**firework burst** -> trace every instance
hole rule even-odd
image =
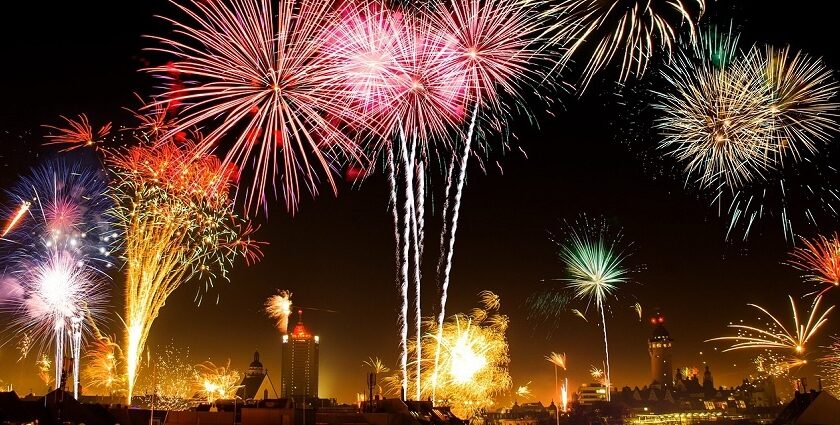
[[[315,195],[322,178],[336,191],[332,174],[335,161],[347,155],[359,160],[357,147],[341,130],[341,119],[344,115],[345,104],[336,68],[327,55],[320,53],[321,43],[316,42],[324,31],[334,6],[332,1],[306,0],[236,0],[232,2],[207,2],[198,0],[174,3],[189,20],[183,22],[168,18],[179,38],[154,37],[163,45],[156,49],[176,58],[165,66],[154,67],[151,71],[166,79],[172,79],[173,73],[186,83],[171,85],[164,99],[154,104],[164,106],[177,102],[183,107],[168,134],[185,131],[200,125],[209,130],[205,138],[196,145],[199,152],[211,152],[225,135],[235,134],[232,144],[225,149],[224,164],[233,164],[243,173],[250,167],[253,180],[245,194],[246,210],[250,212],[267,205],[266,193],[278,194],[278,185],[288,209],[294,211],[304,188]]]
[[[499,320],[497,311],[478,308],[481,312],[474,311],[469,314],[458,314],[451,317],[444,323],[444,332],[438,333],[436,320],[426,322],[427,329],[423,342],[426,346],[421,362],[425,385],[422,392],[422,397],[430,397],[433,390],[437,395],[436,404],[450,406],[457,417],[470,418],[480,410],[493,404],[494,397],[509,392],[513,385],[507,369],[509,363],[508,346],[505,334],[507,329],[507,320]],[[435,348],[439,341],[442,346],[440,368],[434,368]],[[441,340],[438,335],[443,335]]]
[[[48,142],[44,145],[56,145],[63,146],[62,152],[70,151],[80,148],[93,146],[98,150],[106,137],[110,134],[112,125],[108,122],[97,130],[91,125],[89,120],[85,114],[81,114],[75,119],[60,116],[64,121],[65,126],[57,126],[45,125],[44,127],[53,131],[56,133],[46,135]]]
[[[124,318],[126,329],[125,353],[127,368],[128,400],[131,400],[141,354],[153,323],[170,294],[183,283],[193,279],[205,281],[204,290],[208,289],[216,279],[224,279],[235,258],[241,256],[250,262],[259,258],[259,245],[251,239],[252,228],[233,214],[233,204],[229,196],[230,182],[220,162],[214,157],[198,153],[192,143],[186,142],[179,144],[170,141],[153,146],[139,145],[113,155],[109,160],[116,176],[111,195],[117,206],[112,213],[115,222],[121,230],[126,267],[126,310]],[[196,298],[200,302],[203,290],[197,289]]]
[[[277,294],[269,297],[265,303],[265,308],[266,312],[270,318],[275,319],[277,328],[282,334],[286,334],[288,329],[288,322],[291,311],[292,304],[291,300],[292,292],[285,290],[280,290]]]
[[[803,278],[807,281],[818,285],[824,288],[818,292],[822,294],[840,285],[840,242],[836,233],[830,238],[820,235],[814,239],[800,238],[801,246],[795,247],[790,255],[789,264],[804,273]]]
[[[832,342],[829,346],[825,347],[827,352],[818,361],[821,366],[820,370],[822,378],[825,382],[827,390],[832,393],[835,397],[840,396],[840,338],[835,334],[832,338]]]
[[[820,313],[821,296],[817,296],[814,300],[806,322],[802,322],[793,297],[789,296],[793,320],[792,332],[778,319],[763,307],[753,304],[747,304],[760,311],[770,321],[767,327],[738,324],[729,324],[728,327],[736,330],[739,335],[714,338],[706,341],[733,341],[732,346],[723,350],[724,352],[743,349],[774,349],[789,350],[798,355],[804,355],[806,351],[806,344],[827,321],[827,317],[834,308],[834,305]]]
[[[564,280],[576,299],[586,300],[587,308],[593,305],[600,314],[605,346],[605,381],[609,388],[610,380],[610,367],[605,312],[609,298],[615,296],[618,286],[629,282],[629,271],[624,264],[628,254],[621,246],[621,231],[614,236],[604,220],[590,223],[585,217],[581,220],[579,228],[572,228],[567,239],[559,245],[559,256],[566,266],[569,277]],[[610,398],[608,390],[607,401]]]
[[[580,81],[581,90],[585,90],[595,75],[611,63],[618,62],[620,66],[619,80],[623,81],[632,75],[643,75],[652,56],[661,51],[669,55],[680,34],[681,27],[687,27],[688,38],[692,44],[696,41],[698,20],[705,10],[705,0],[678,0],[674,1],[658,0],[651,1],[627,0],[569,0],[560,2],[548,12],[557,18],[550,30],[552,41],[563,49],[558,65],[566,68],[577,56],[586,55],[585,64]]]
[[[738,55],[737,38],[712,31],[692,50],[682,53],[666,66],[663,75],[670,89],[656,94],[658,98],[654,108],[662,114],[656,125],[663,137],[659,146],[683,165],[688,178],[694,176],[701,188],[720,190],[724,187],[735,189],[750,181],[762,177],[766,170],[774,165],[773,126],[773,115],[769,106],[773,101],[764,79],[756,78],[752,64],[761,60],[754,52],[745,56]]]
[[[195,370],[195,382],[197,391],[206,399],[208,403],[214,403],[220,399],[231,399],[235,396],[236,392],[241,386],[241,374],[236,370],[230,368],[230,361],[224,366],[218,366],[209,361],[196,365]]]
[[[115,394],[122,393],[125,389],[124,360],[120,346],[115,342],[113,338],[106,336],[100,336],[92,345],[88,350],[86,357],[86,366],[82,373],[87,383],[91,388],[104,390],[109,394]]]

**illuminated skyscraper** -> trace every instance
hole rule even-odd
[[[319,336],[311,334],[302,321],[302,312],[298,310],[298,322],[290,333],[282,337],[281,355],[282,359],[281,380],[281,391],[282,397],[297,397],[318,398],[319,348]]]
[[[655,326],[651,337],[648,342],[651,366],[652,383],[657,383],[663,386],[669,386],[673,385],[673,380],[672,355],[671,353],[673,340],[663,324],[665,320],[661,314],[657,313],[650,321]]]

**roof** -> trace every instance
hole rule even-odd
[[[774,422],[774,424],[783,425],[840,425],[840,402],[825,391],[802,394],[797,393],[793,400],[787,405]]]
[[[245,400],[255,399],[260,388],[265,380],[266,380],[267,374],[260,375],[246,375],[241,384],[241,387],[237,391],[238,396]]]

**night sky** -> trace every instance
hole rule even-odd
[[[674,340],[674,367],[710,365],[718,385],[736,385],[749,372],[749,353],[719,354],[705,339],[728,334],[727,322],[756,317],[745,304],[755,302],[788,319],[787,294],[800,295],[808,292],[795,271],[782,263],[788,251],[775,219],[745,242],[725,243],[727,217],[720,218],[707,196],[684,184],[667,160],[649,158],[656,139],[641,111],[621,105],[644,100],[644,82],[621,90],[608,72],[581,97],[561,93],[552,105],[531,104],[537,127],[522,118],[511,124],[513,150],[503,155],[494,151],[484,173],[472,163],[461,212],[448,312],[466,311],[476,304],[478,291],[488,288],[502,296],[502,312],[510,316],[510,367],[515,387],[529,382],[536,397],[548,403],[553,389],[553,368],[542,358],[552,351],[568,353],[571,386],[589,381],[588,366],[602,362],[602,335],[592,310],[589,324],[569,313],[557,330],[527,322],[525,300],[544,280],[564,276],[547,233],[560,230],[562,219],[573,219],[579,214],[601,215],[624,228],[625,240],[633,242],[631,262],[640,269],[608,317],[613,383],[619,387],[649,384],[649,362],[646,345],[651,329],[646,319],[659,309]],[[278,386],[280,336],[262,310],[263,301],[278,289],[291,289],[295,305],[303,307],[306,326],[321,337],[321,396],[348,402],[364,389],[365,371],[361,361],[378,355],[391,366],[396,365],[397,347],[395,274],[392,220],[387,208],[387,185],[381,175],[368,179],[360,188],[343,184],[336,198],[325,187],[318,199],[305,199],[295,217],[285,213],[280,201],[273,204],[258,236],[269,242],[262,262],[249,268],[237,263],[230,282],[219,284],[199,307],[193,300],[197,285],[186,283],[170,298],[153,327],[148,345],[152,348],[170,343],[189,349],[194,363],[209,359],[245,370],[256,348]],[[168,28],[153,16],[173,12],[165,1],[134,1],[128,2],[21,2],[0,28],[2,99],[0,106],[0,182],[5,188],[40,158],[55,154],[47,147],[40,147],[41,124],[59,124],[58,116],[87,113],[93,122],[130,123],[123,106],[136,106],[133,93],[154,94],[154,81],[138,69],[163,60],[141,50],[155,44],[143,34],[163,34]],[[834,38],[835,17],[817,0],[802,0],[783,8],[744,0],[714,3],[704,21],[726,26],[732,18],[745,43],[788,44],[825,59],[832,69],[840,70],[840,60]],[[20,393],[39,387],[31,359],[15,366],[14,342],[0,348],[0,380],[14,383]],[[435,256],[426,257],[426,306],[433,306]],[[825,344],[838,327],[834,316],[816,343]],[[437,248],[436,217],[427,228],[427,246]],[[645,321],[638,321],[631,307],[637,298],[644,308]],[[122,277],[114,276],[113,297],[119,298]],[[110,323],[111,333],[120,333],[116,316]],[[436,179],[436,204],[440,202],[441,183]],[[656,69],[650,69],[648,83],[655,82]],[[837,154],[827,160],[840,167]],[[836,292],[827,301],[837,302]]]

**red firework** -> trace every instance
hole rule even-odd
[[[60,145],[67,146],[60,150],[64,152],[84,147],[96,146],[97,151],[104,138],[111,132],[111,122],[107,123],[95,131],[89,121],[85,114],[80,114],[75,120],[62,115],[61,118],[65,121],[66,127],[46,125],[42,126],[55,131],[58,133],[44,136],[49,140],[43,145]]]
[[[225,144],[223,163],[231,163],[254,176],[246,194],[246,212],[266,206],[268,186],[272,184],[276,196],[278,183],[288,209],[294,212],[303,188],[315,194],[322,175],[335,192],[334,162],[348,156],[358,160],[358,147],[325,115],[344,116],[342,94],[333,63],[319,51],[317,40],[334,8],[334,1],[312,0],[234,0],[226,2],[192,0],[176,6],[190,19],[187,23],[168,19],[179,39],[156,37],[164,46],[158,49],[176,58],[166,65],[150,69],[162,78],[180,81],[182,85],[170,85],[168,92],[157,104],[164,106],[179,104],[180,113],[169,135],[200,125],[208,130],[205,138],[196,146],[201,153],[213,150],[224,136],[232,136],[230,143]]]
[[[795,248],[791,253],[791,258],[788,263],[794,267],[804,272],[803,276],[807,281],[822,285],[828,285],[819,292],[823,294],[833,288],[840,286],[840,240],[837,233],[831,238],[820,235],[815,239],[811,240],[800,237],[801,246]]]

